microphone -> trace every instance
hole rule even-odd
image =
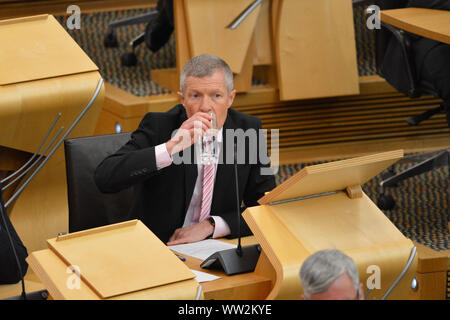
[[[238,244],[236,249],[229,249],[216,252],[203,261],[199,266],[206,269],[223,269],[227,275],[231,275],[250,272],[253,272],[255,268],[261,252],[261,248],[258,244],[242,247],[241,242],[241,219],[239,195],[237,160],[237,146],[235,141],[234,144],[234,161],[235,181],[236,203],[236,209],[238,228]]]

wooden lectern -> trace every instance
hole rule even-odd
[[[62,115],[38,155],[48,156],[45,150],[60,127],[64,127],[63,135],[92,98],[101,77],[97,67],[52,15],[41,15],[0,21],[0,59],[2,66],[0,70],[0,181],[26,163],[40,145],[58,114]],[[29,252],[45,248],[45,240],[68,230],[68,215],[66,177],[63,147],[59,147],[53,156],[15,201],[7,208],[11,220]],[[68,137],[91,135],[94,132],[103,102],[104,94],[104,87],[102,87],[94,103]],[[5,203],[21,182],[28,177],[27,175],[5,191]]]
[[[360,278],[366,293],[370,284],[372,289],[367,299],[381,299],[393,285],[388,299],[409,299],[410,285],[416,271],[417,259],[413,242],[405,237],[361,189],[361,185],[394,163],[404,155],[402,150],[306,167],[259,200],[260,206],[248,208],[242,215],[262,247],[265,256],[256,268],[255,273],[264,273],[273,268],[272,288],[267,299],[299,299],[303,293],[299,277],[299,271],[304,260],[317,251],[324,249],[338,249],[353,258],[358,267]],[[397,285],[393,287],[394,281],[398,281]]]
[[[196,280],[193,272],[174,254],[138,219],[125,222],[68,234],[47,241],[49,249],[33,252],[26,260],[54,299],[76,299],[80,300],[95,299],[107,300],[128,299],[194,299],[202,297],[201,288]]]

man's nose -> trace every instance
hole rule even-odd
[[[202,99],[202,102],[200,107],[200,111],[206,113],[212,111],[212,105],[211,101],[207,98],[203,98],[205,99]]]

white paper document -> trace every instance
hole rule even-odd
[[[218,276],[212,275],[207,273],[191,269],[191,270],[196,276],[196,278],[195,278],[199,283],[212,281],[221,278]]]
[[[182,255],[186,255],[194,257],[199,259],[204,260],[214,253],[218,251],[235,248],[238,246],[232,244],[226,243],[222,241],[211,239],[201,241],[187,244],[176,245],[172,246],[168,246],[168,248],[177,252]]]

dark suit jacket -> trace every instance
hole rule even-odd
[[[399,42],[392,35],[383,60],[382,71],[383,77],[395,88],[399,91],[407,95],[410,88],[409,82],[407,80],[407,72],[405,66],[404,60]],[[412,58],[410,62],[413,64],[413,68],[416,72],[413,76],[417,82],[422,77],[422,70],[427,54],[434,48],[443,44],[439,42],[412,34],[408,34],[411,40],[410,55]],[[450,0],[409,0],[407,7],[414,7],[444,10],[450,10]],[[432,82],[432,79],[423,79],[431,82]],[[436,63],[440,63],[440,61],[436,61]]]
[[[191,164],[174,164],[157,171],[155,156],[155,146],[168,141],[174,130],[178,129],[187,118],[183,105],[178,105],[165,113],[148,113],[141,122],[138,128],[132,135],[130,141],[114,154],[106,158],[97,168],[95,174],[95,180],[97,185],[102,192],[110,193],[119,191],[130,186],[134,186],[134,194],[130,217],[142,220],[163,242],[167,242],[176,228],[182,227],[193,192],[197,176],[197,165],[192,160]],[[233,164],[218,164],[211,208],[211,215],[217,215],[222,217],[230,227],[231,233],[230,237],[237,237],[238,221],[236,210],[235,175]],[[257,200],[274,187],[275,183],[273,175],[261,175],[260,169],[269,165],[262,165],[260,160],[255,164],[251,164],[248,158],[244,164],[238,164],[239,198],[245,204],[241,208],[241,212],[248,206],[257,205]],[[227,154],[234,151],[226,149],[227,143],[226,129],[261,129],[261,122],[258,118],[244,114],[230,108],[224,125],[222,146],[221,151],[223,159],[227,159]],[[242,219],[240,228],[244,236],[251,233],[248,227]],[[184,151],[194,154],[192,146]],[[249,148],[248,141],[246,141],[245,148],[247,155]],[[268,155],[264,141],[263,151]]]
[[[26,247],[25,247],[14,228],[8,216],[4,215],[2,218],[0,215],[0,284],[11,284],[16,283],[21,280],[21,277],[25,275],[29,266],[25,260],[28,255]],[[6,228],[7,226],[13,242],[21,268],[22,273],[21,275],[11,246]],[[3,204],[2,193],[0,192],[0,199],[1,205]],[[0,189],[1,191],[2,186],[0,183]]]

